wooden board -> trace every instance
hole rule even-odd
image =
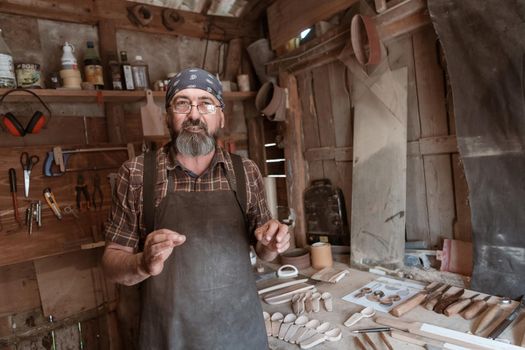
[[[31,310],[40,306],[40,302],[34,266],[31,262],[27,262],[13,265],[0,267],[0,289],[2,297],[0,300],[0,317],[11,314]]]
[[[320,2],[316,0],[289,0],[285,1],[275,1],[267,10],[269,30],[269,34],[272,50],[284,45],[291,38],[299,35],[300,31],[305,29],[313,25],[319,21],[326,19],[335,14],[350,7],[359,1],[355,0],[332,0],[328,2]]]
[[[352,201],[351,248],[351,261],[358,265],[377,265],[398,266],[402,265],[404,255],[406,182],[406,127],[407,105],[407,68],[402,68],[392,72],[388,70],[377,77],[371,77],[369,82],[356,77],[353,81],[352,100],[355,107]]]
[[[41,259],[34,262],[44,317],[51,315],[58,320],[98,306],[98,301],[103,301],[102,291],[95,288],[97,283],[94,278],[95,271],[98,267],[97,255],[92,251],[82,251],[58,256]]]
[[[443,71],[438,62],[438,56],[436,50],[436,35],[432,27],[414,34],[414,57],[416,72],[416,79],[421,127],[421,137],[445,136],[449,134],[444,90]],[[438,246],[443,238],[453,238],[453,223],[455,215],[450,155],[431,155],[423,157],[426,188],[430,238],[430,246]]]

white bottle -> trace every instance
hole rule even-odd
[[[143,61],[141,56],[136,56],[135,61],[131,62],[131,67],[133,75],[133,79],[135,90],[144,90],[149,89],[149,78],[148,65]]]
[[[70,44],[66,41],[63,47],[63,54],[61,60],[62,66],[64,70],[69,69],[71,69],[78,70],[77,61],[73,53],[74,51],[74,46]]]
[[[11,51],[3,39],[1,28],[0,30],[0,88],[15,88],[16,84],[15,73]]]

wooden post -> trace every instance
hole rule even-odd
[[[248,133],[248,144],[249,156],[258,166],[262,176],[266,176],[268,172],[267,169],[264,142],[264,137],[263,122],[262,118],[256,110],[253,101],[248,101],[243,104],[247,127]]]
[[[296,219],[294,231],[294,237],[296,246],[303,247],[307,245],[306,240],[306,228],[304,218],[304,209],[303,194],[306,187],[306,171],[303,150],[301,114],[302,114],[298,91],[296,77],[287,73],[281,72],[279,78],[281,86],[288,89],[289,107],[286,118],[285,148],[286,172],[288,187],[288,199],[289,207],[294,209],[296,213]]]
[[[105,103],[105,112],[107,124],[109,143],[126,143],[127,141],[124,125],[124,112],[121,104],[113,103]],[[114,22],[111,20],[101,20],[99,23],[98,29],[100,48],[100,53],[102,62],[104,69],[108,70],[109,55],[113,54],[117,54],[116,29]],[[111,84],[106,74],[105,79],[105,88],[108,89]]]

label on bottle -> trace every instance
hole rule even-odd
[[[0,54],[0,87],[12,87],[12,88],[16,87],[15,74],[12,56],[5,54]]]
[[[134,90],[135,88],[133,82],[133,77],[131,67],[130,65],[123,65],[122,67],[123,69],[125,86],[126,90]]]
[[[85,72],[86,81],[91,83],[95,85],[104,85],[103,77],[103,73],[102,66],[98,65],[86,65],[84,70]]]
[[[132,66],[133,79],[135,87],[135,89],[140,90],[144,90],[148,88],[147,76],[146,75],[145,67],[141,66]]]

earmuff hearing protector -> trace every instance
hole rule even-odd
[[[40,131],[46,123],[46,118],[44,114],[40,111],[36,111],[31,118],[25,128],[23,126],[14,115],[10,112],[1,115],[3,125],[11,135],[20,137],[24,136],[29,133],[35,134],[40,132]],[[49,117],[51,117],[51,111],[47,104],[41,99],[38,95],[31,91],[26,89],[19,88],[10,90],[3,94],[0,98],[0,105],[6,96],[16,91],[28,93],[36,97],[45,108],[49,114]]]

